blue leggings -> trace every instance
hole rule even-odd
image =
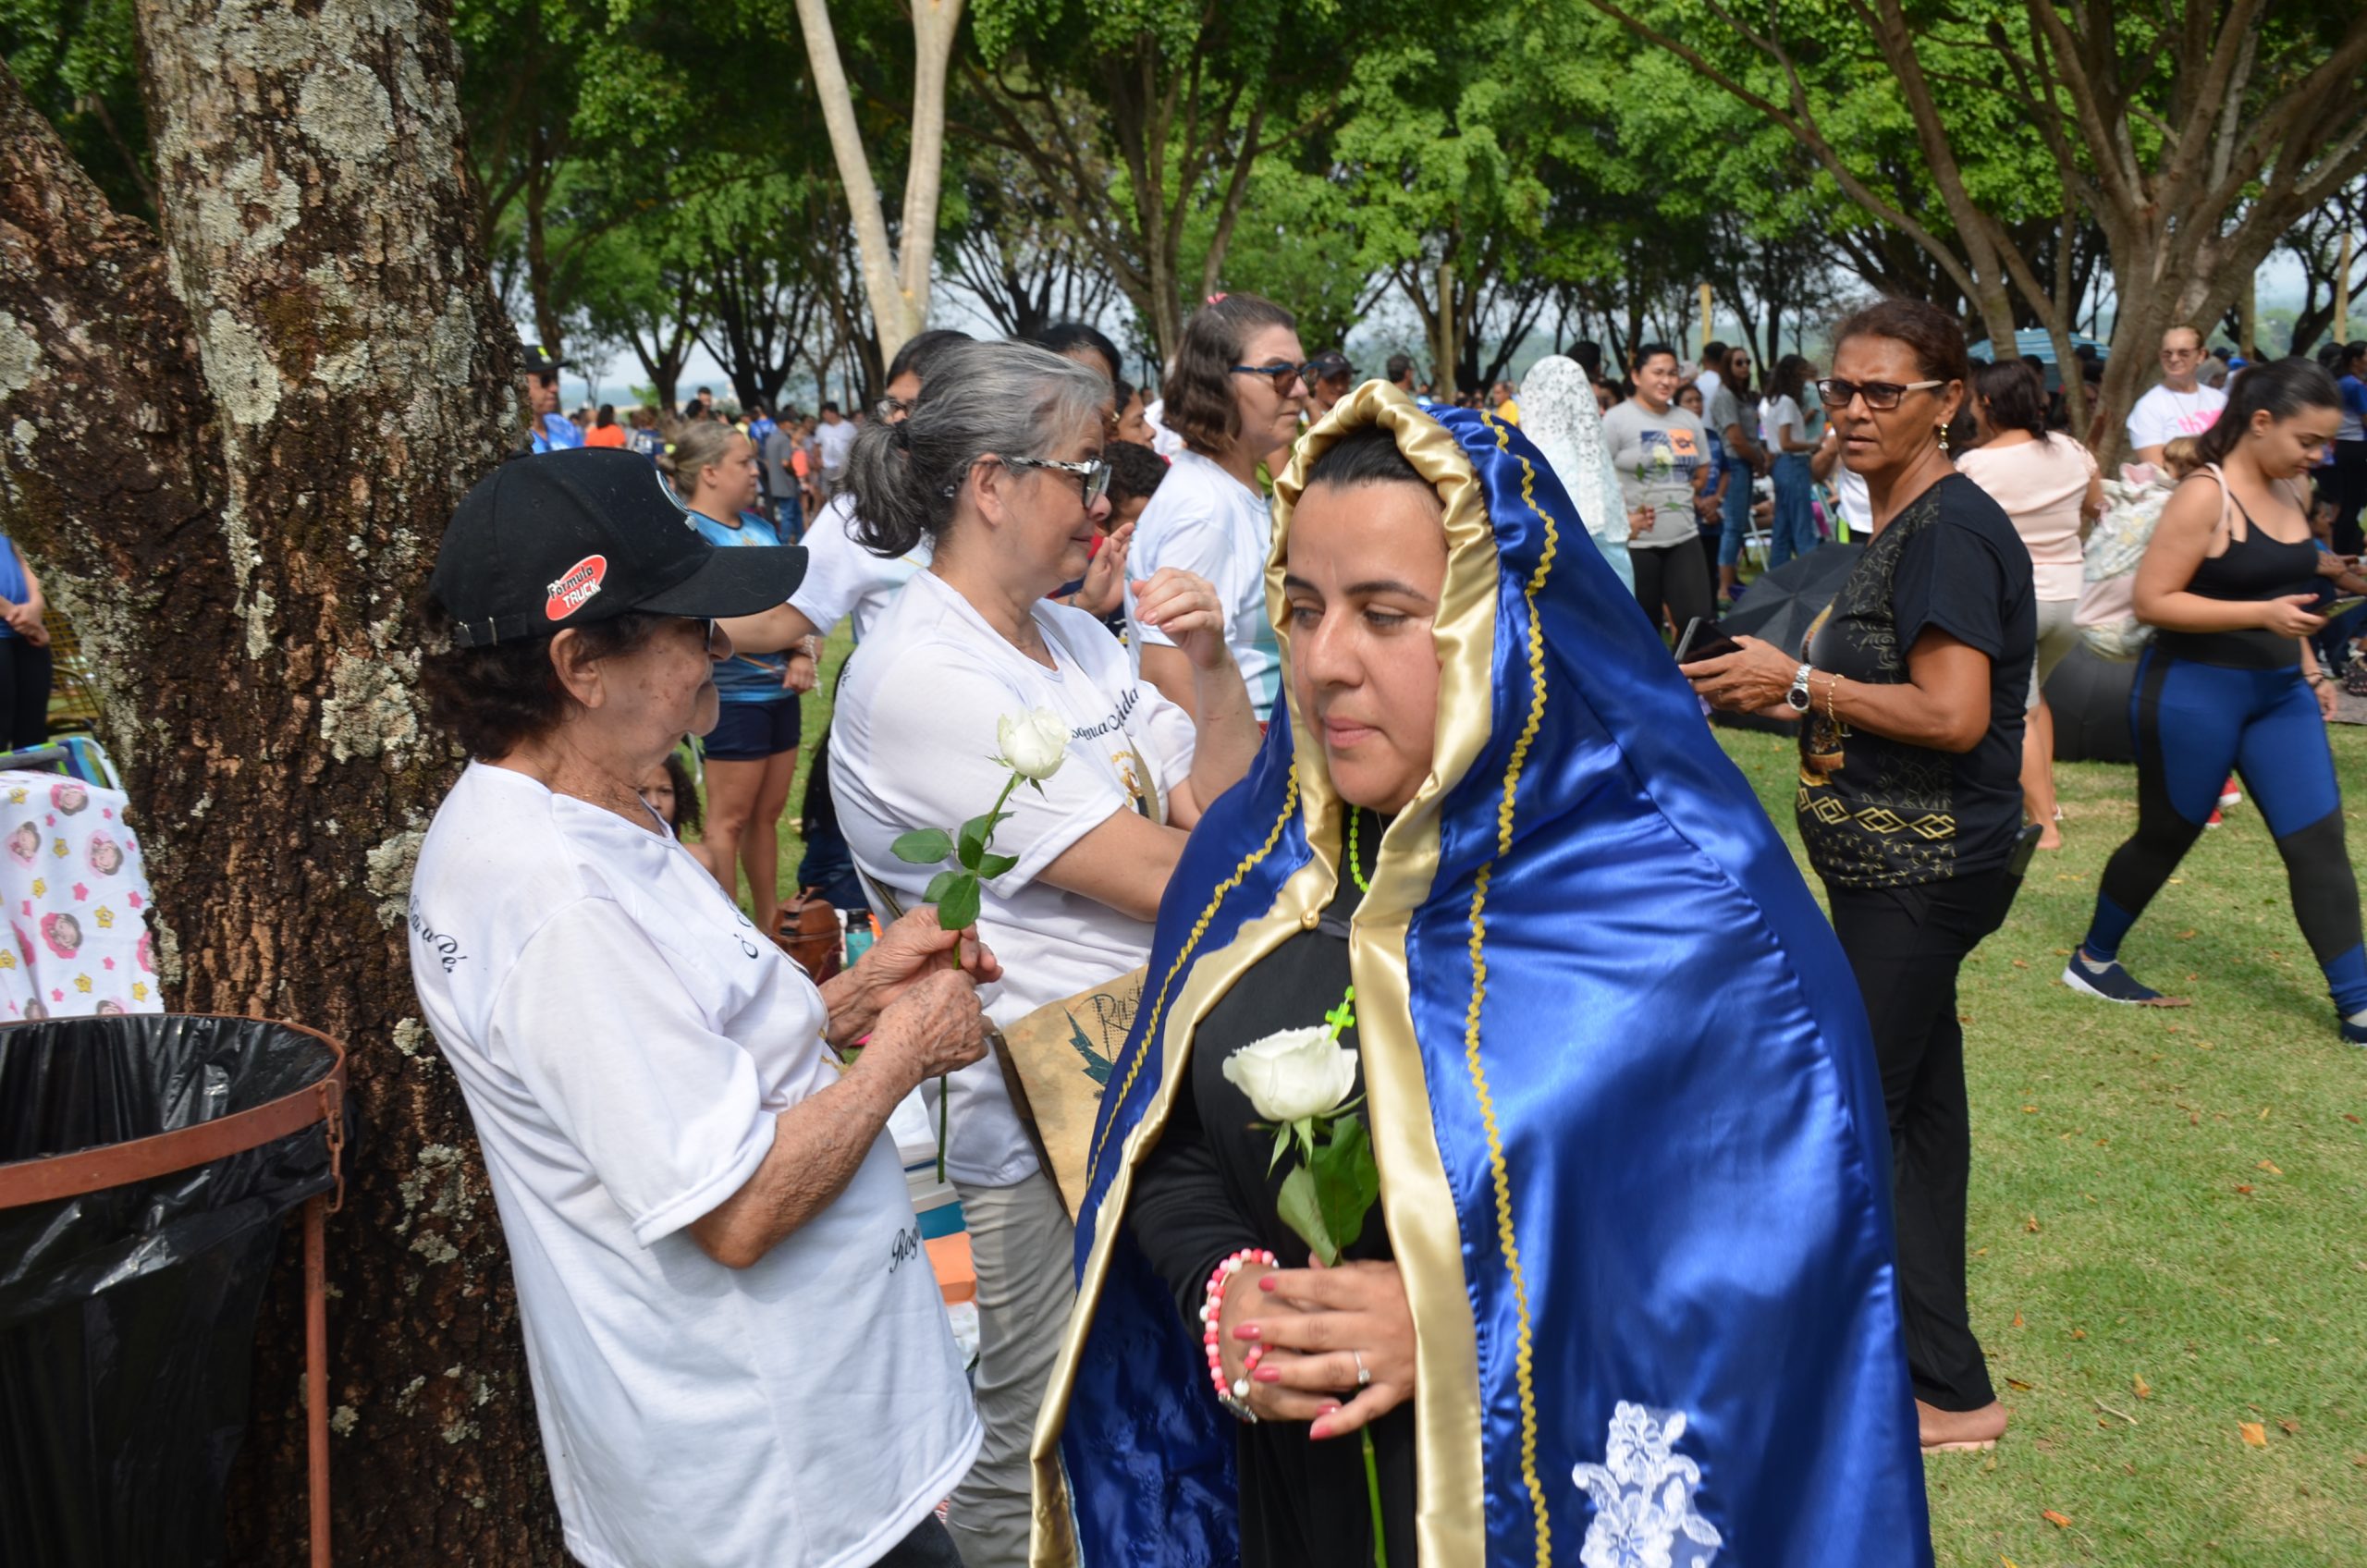
[[[2357,886],[2344,841],[2340,797],[2324,719],[2297,667],[2264,671],[2186,661],[2150,647],[2140,660],[2130,704],[2140,774],[2137,833],[2116,851],[2104,871],[2085,951],[2098,962],[2116,959],[2121,940],[2202,831],[2231,771],[2238,774],[2268,827],[2286,864],[2296,918],[2325,975],[2337,1008],[2347,1017],[2367,1010],[2367,968]]]

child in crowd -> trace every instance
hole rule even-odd
[[[1150,447],[1120,440],[1104,448],[1103,458],[1113,466],[1108,494],[1111,508],[1103,527],[1104,533],[1113,533],[1121,527],[1137,521],[1170,469],[1169,460],[1159,456]]]
[[[681,750],[675,750],[639,784],[637,791],[667,825],[693,858],[712,873],[714,868],[705,844],[684,838],[685,833],[699,833],[703,825],[703,809],[700,796]]]

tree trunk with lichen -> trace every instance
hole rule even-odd
[[[345,1207],[329,1228],[333,1493],[339,1563],[561,1562],[497,1221],[459,1089],[415,1015],[403,944],[404,900],[417,844],[457,758],[423,730],[416,606],[444,523],[463,489],[497,460],[515,418],[515,336],[492,296],[461,141],[447,14],[431,0],[138,0],[143,84],[152,119],[162,235],[115,213],[0,67],[0,518],[80,631],[155,879],[154,918],[170,1007],[291,1018],[342,1036],[351,1051],[353,1098]],[[301,1281],[292,1225],[267,1300],[255,1368],[253,1417],[231,1507],[233,1560],[273,1564],[304,1560]]]

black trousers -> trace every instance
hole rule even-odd
[[[1907,1355],[1916,1396],[1943,1411],[1981,1409],[1995,1398],[1968,1313],[1966,1274],[1967,1198],[1971,1148],[1956,984],[1963,959],[2004,920],[2011,888],[2002,870],[1910,887],[1868,889],[1827,886],[1833,923],[1864,996],[1883,1081],[1891,1136],[1898,1271]]]
[[[1629,557],[1634,574],[1636,596],[1654,627],[1660,626],[1664,603],[1679,637],[1691,619],[1712,617],[1714,608],[1711,580],[1701,547],[1692,540],[1671,546],[1650,548],[1631,546]]]
[[[935,1514],[926,1514],[909,1535],[878,1562],[877,1568],[962,1568],[962,1561],[950,1534]]]
[[[918,1525],[883,1557],[877,1559],[875,1568],[964,1568],[946,1526],[932,1513],[926,1515]],[[570,1555],[568,1561],[581,1568],[581,1561]]]
[[[48,740],[48,708],[53,675],[52,653],[47,647],[34,647],[19,635],[0,637],[0,720],[6,724],[6,737],[0,737],[0,748],[18,749],[41,745]]]

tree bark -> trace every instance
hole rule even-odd
[[[889,360],[926,325],[941,180],[945,124],[944,99],[951,53],[964,0],[916,0],[913,7],[916,65],[913,124],[899,251],[888,234],[878,187],[872,176],[826,0],[795,0],[817,94],[852,218],[864,285],[875,324],[881,358]]]
[[[301,8],[248,0],[141,0],[137,10],[164,239],[115,214],[0,69],[0,516],[80,631],[101,698],[103,737],[124,769],[155,883],[154,928],[170,1006],[295,1019],[344,1038],[354,1069],[345,1207],[329,1229],[333,1489],[339,1563],[560,1561],[499,1228],[458,1087],[417,1017],[403,948],[406,887],[427,817],[457,767],[450,746],[426,732],[417,687],[420,589],[460,492],[498,459],[517,417],[515,334],[492,295],[460,136],[446,13],[412,0],[320,0]],[[306,1537],[300,1280],[292,1226],[264,1305],[250,1429],[230,1513],[238,1562],[300,1562]]]

